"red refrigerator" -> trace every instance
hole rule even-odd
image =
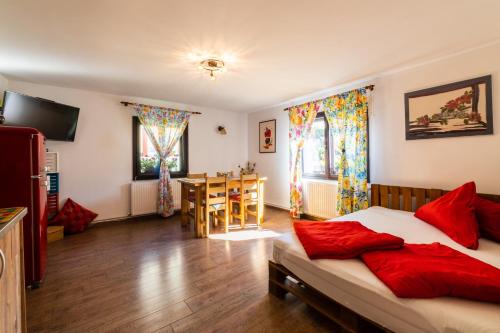
[[[37,130],[32,128],[0,126],[0,208],[7,207],[28,207],[28,213],[23,222],[24,242],[25,281],[27,286],[37,287],[43,280],[45,273],[47,261],[47,187],[45,167],[45,137]]]

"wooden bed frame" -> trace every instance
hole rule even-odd
[[[277,297],[282,298],[289,292],[333,321],[339,328],[341,332],[355,333],[366,332],[393,332],[388,329],[360,315],[335,301],[309,285],[303,281],[285,267],[270,260],[269,261],[269,293]],[[371,184],[371,202],[370,206],[380,206],[393,209],[413,212],[418,208],[428,202],[436,199],[448,192],[444,190],[395,186],[375,184]],[[493,201],[500,202],[500,195],[484,194],[477,194],[480,196]]]

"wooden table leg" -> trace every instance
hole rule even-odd
[[[189,209],[188,194],[188,190],[186,186],[182,182],[181,187],[181,220],[182,226],[187,226],[189,223],[189,217],[188,213]]]
[[[259,189],[259,199],[258,197],[259,203],[258,201],[259,207],[259,216],[257,217],[258,225],[262,224],[264,221],[264,184],[262,181],[258,183]]]
[[[246,220],[248,219],[248,215],[246,211],[245,200],[243,199],[244,197],[242,193],[240,193],[241,199],[240,197],[239,205],[240,223],[241,228],[245,228],[246,224]]]
[[[201,219],[202,209],[201,202],[202,204],[201,191],[201,186],[197,186],[195,189],[195,237],[199,238],[203,237],[203,232],[201,226]]]

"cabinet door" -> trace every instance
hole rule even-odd
[[[3,255],[0,261],[0,271],[2,274],[0,277],[0,316],[3,320],[0,323],[0,332],[23,332],[24,324],[24,283],[22,275],[21,277],[22,270],[20,234],[20,223],[16,223],[16,225],[0,239],[0,250]]]

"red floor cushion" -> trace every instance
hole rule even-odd
[[[476,196],[474,203],[475,211],[478,222],[480,234],[486,238],[488,238],[497,242],[500,242],[500,203],[495,202]]]
[[[416,217],[430,224],[439,229],[449,236],[453,240],[467,248],[474,249],[478,248],[479,231],[474,209],[473,202],[476,195],[475,182],[469,182],[433,201],[420,207],[415,213]]]
[[[55,216],[53,220],[53,224],[60,225],[64,225],[64,232],[68,234],[83,232],[92,221],[99,215],[83,207],[69,198],[68,198],[60,212]]]

